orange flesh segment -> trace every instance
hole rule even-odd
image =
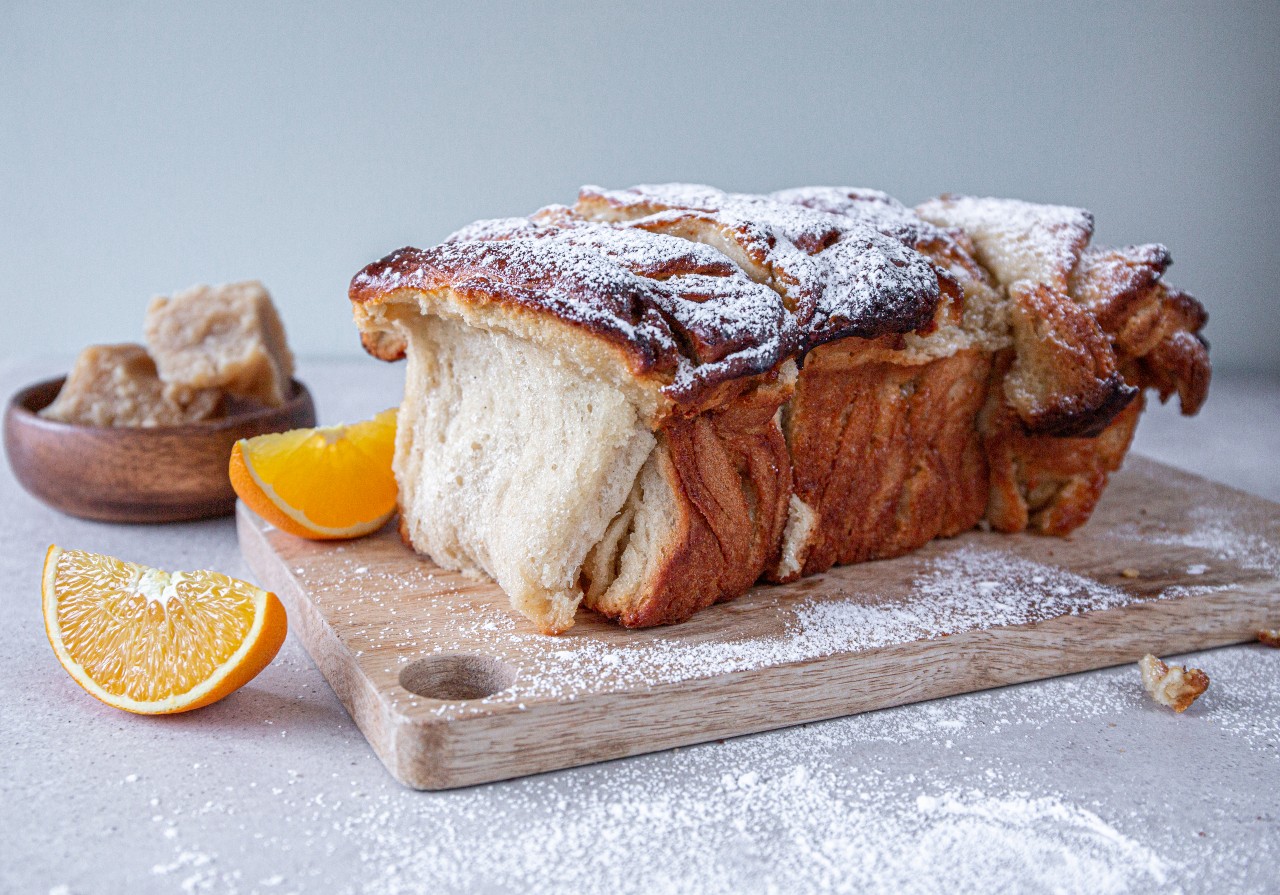
[[[241,441],[244,462],[269,499],[319,528],[340,529],[386,518],[396,508],[397,488],[391,464],[395,433],[395,411],[387,411],[372,420],[345,427],[293,431]]]
[[[198,707],[228,694],[257,673],[275,654],[284,638],[284,618],[275,596],[252,585],[211,571],[169,573],[94,553],[52,547],[49,552],[44,582],[46,622],[56,654],[73,678],[95,696],[119,708],[146,713],[165,713]]]

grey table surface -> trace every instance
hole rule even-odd
[[[0,890],[6,893],[186,892],[269,893],[792,891],[1280,892],[1280,652],[1249,644],[1185,656],[1213,678],[1209,692],[1183,716],[1144,698],[1133,666],[1092,672],[453,792],[423,793],[404,789],[385,772],[297,640],[290,636],[276,661],[248,686],[212,707],[182,716],[148,719],[116,712],[89,697],[61,670],[46,642],[39,610],[39,570],[48,543],[93,550],[172,569],[211,568],[246,577],[231,519],[167,526],[107,525],[61,516],[23,493],[6,469],[0,477],[0,605],[9,628],[1,673]],[[1202,415],[1187,421],[1158,406],[1142,421],[1135,451],[1279,501],[1280,380],[1220,378]],[[316,396],[322,423],[359,418],[399,402],[402,368],[354,359],[303,363],[299,374]],[[65,357],[0,364],[2,393],[66,369]]]

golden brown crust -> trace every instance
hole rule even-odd
[[[790,493],[790,470],[782,435],[771,422],[772,410],[739,406],[698,416],[673,426],[665,432],[682,494],[686,534],[681,550],[666,564],[650,598],[619,620],[627,627],[636,627],[676,622],[713,603],[733,598],[747,591],[776,556]]]
[[[1168,260],[1137,258],[1132,265],[1115,265],[1087,282],[1097,282],[1098,299],[1088,304],[1073,295],[1073,277],[1082,270],[1093,228],[1093,217],[1084,209],[1028,203],[1014,200],[946,195],[923,204],[917,209],[924,218],[940,225],[963,229],[972,239],[976,256],[1008,293],[1016,358],[1006,383],[1006,396],[1028,432],[1069,437],[1097,434],[1127,405],[1137,391],[1119,375],[1120,365],[1109,336],[1090,306],[1124,305],[1123,292],[1140,289],[1142,276],[1154,283]]]
[[[1162,401],[1177,392],[1183,414],[1195,414],[1206,399],[1211,375],[1207,345],[1199,334],[1208,321],[1207,312],[1194,298],[1159,281],[1171,262],[1169,251],[1159,244],[1109,249],[1091,249],[1085,252],[1071,279],[1072,297],[1091,313],[1112,340],[1120,364],[1126,368],[1135,386],[1155,388]]]
[[[406,357],[407,344],[403,337],[396,334],[384,331],[367,331],[360,334],[362,346],[367,353],[378,359],[389,362],[402,360]]]
[[[434,294],[474,306],[495,306],[548,317],[619,349],[632,375],[658,377],[667,396],[683,403],[716,383],[765,372],[817,345],[836,338],[930,330],[943,289],[958,291],[925,257],[857,220],[753,196],[741,196],[708,189],[669,185],[612,192],[585,189],[576,210],[553,206],[529,218],[477,222],[431,250],[402,249],[363,269],[352,281],[350,292],[369,352],[382,359],[399,357],[402,341],[376,320],[374,310],[391,302],[428,304]]]
[[[577,232],[549,226],[534,237],[446,244],[425,250],[404,248],[366,267],[351,281],[350,298],[366,316],[376,306],[399,301],[417,305],[447,294],[450,300],[473,306],[496,306],[507,313],[543,315],[609,344],[621,352],[634,376],[657,376],[675,399],[685,398],[719,382],[773,370],[793,352],[795,328],[777,295],[724,263],[715,274],[699,262],[697,248],[680,240],[644,234],[646,254],[635,264],[622,251],[605,251]],[[380,329],[365,329],[376,333],[365,345],[378,357],[396,357],[402,341]],[[662,279],[648,276],[652,255],[659,259],[665,275]],[[610,233],[610,238],[622,241],[622,234]]]
[[[962,230],[971,238],[975,257],[1006,287],[1023,280],[1040,283],[1059,293],[1067,292],[1069,279],[1092,236],[1094,223],[1092,214],[1080,208],[1029,203],[1021,200],[950,195],[944,195],[921,204],[916,210],[925,220],[940,226]]]
[[[1046,285],[1020,281],[1009,288],[1011,320],[1016,356],[1004,385],[1005,395],[1029,432],[1063,437],[1097,435],[1137,394],[1137,389],[1126,384],[1119,372],[1109,339],[1089,312]]]
[[[769,197],[775,200],[843,216],[866,223],[885,235],[893,238],[931,258],[947,275],[954,286],[956,280],[994,284],[988,272],[975,259],[972,243],[962,232],[938,227],[924,220],[912,210],[887,194],[876,190],[845,187],[804,187],[774,192]]]
[[[997,358],[991,391],[980,422],[990,478],[986,518],[997,531],[1018,532],[1029,528],[1043,534],[1064,535],[1087,522],[1106,485],[1109,475],[1119,469],[1127,452],[1144,404],[1140,396],[1132,402],[1096,436],[1066,438],[1028,433],[1015,412],[1004,399],[999,383],[1000,369],[1013,361],[1009,352]]]
[[[1052,303],[1069,318],[1086,316],[1095,323],[1079,320],[1074,333],[1069,325],[1060,326],[1061,337],[1033,340],[1034,328],[1024,334],[1017,363],[1041,358],[1050,371],[1084,370],[1087,364],[1070,364],[1070,351],[1092,358],[1099,389],[1106,387],[1102,372],[1137,389],[1155,388],[1162,400],[1177,391],[1184,414],[1196,413],[1206,397],[1211,373],[1206,343],[1198,334],[1208,319],[1201,304],[1159,281],[1171,262],[1168,251],[1161,245],[1090,249],[1084,251],[1068,279],[1070,298],[1079,312],[1075,315],[1056,292],[1048,291]],[[1113,391],[1111,403],[1094,397],[1088,420],[1109,420],[1109,410],[1123,409],[1094,438],[1044,438],[1043,434],[1066,434],[1061,427],[1043,424],[1028,426],[1025,413],[1017,417],[1004,405],[1009,388],[993,388],[993,400],[985,414],[984,436],[991,473],[991,493],[988,518],[997,530],[1018,531],[1028,527],[1047,534],[1065,534],[1087,521],[1109,477],[1122,464],[1142,407],[1140,401],[1125,406],[1129,389]],[[1093,435],[1095,426],[1077,426],[1068,414],[1068,427],[1077,435]],[[1054,315],[1033,307],[1024,318],[1053,321]],[[1069,394],[1071,384],[1057,386],[1058,393]],[[1089,391],[1087,378],[1074,386]],[[1053,404],[1044,400],[1035,407],[1049,409]],[[1046,336],[1055,329],[1042,323]],[[1039,340],[1054,350],[1040,349]]]
[[[1103,329],[1115,338],[1118,346],[1131,354],[1141,354],[1153,347],[1146,337],[1151,321],[1147,314],[1152,291],[1172,261],[1165,246],[1152,244],[1113,249],[1092,248],[1085,251],[1071,276],[1070,291],[1074,299],[1091,313]]]
[[[986,352],[971,350],[915,367],[883,361],[864,345],[840,341],[810,354],[787,412],[786,425],[794,472],[796,496],[817,516],[811,535],[803,548],[802,573],[776,576],[785,579],[821,572],[835,564],[896,556],[916,548],[935,537],[953,535],[977,525],[986,507],[986,463],[974,421],[984,399],[990,361]]]
[[[1207,343],[1196,334],[1180,331],[1171,334],[1164,339],[1150,352],[1138,360],[1136,379],[1142,386],[1154,388],[1163,402],[1173,393],[1178,393],[1181,411],[1185,416],[1197,413],[1207,398],[1211,375]]]
[[[767,196],[729,193],[699,184],[660,184],[614,190],[585,186],[573,211],[581,217],[667,235],[715,247],[755,280],[776,289],[797,321],[801,336],[800,353],[830,341],[848,337],[875,338],[885,334],[918,331],[931,327],[941,296],[938,270],[899,238],[888,236],[862,218]]]
[[[1091,317],[1110,343],[1109,347],[1085,330],[1057,341],[1077,349],[1090,344],[1100,370],[1111,368],[1115,376],[1137,389],[1154,388],[1163,400],[1176,391],[1184,414],[1196,413],[1206,398],[1211,374],[1207,346],[1198,333],[1208,320],[1203,307],[1191,297],[1159,281],[1170,263],[1169,252],[1161,245],[1086,250],[1069,278],[1070,295],[1076,306]],[[1046,438],[1041,435],[1061,430],[1041,425],[1034,431],[1001,405],[1008,390],[993,389],[994,400],[985,414],[984,436],[991,472],[991,494],[987,517],[997,530],[1018,531],[1028,527],[1047,534],[1064,535],[1087,521],[1107,482],[1109,474],[1120,468],[1141,411],[1141,400],[1127,406],[1093,438]],[[1107,419],[1104,401],[1093,412],[1093,419]],[[1068,363],[1050,360],[1052,369],[1071,369]],[[1122,405],[1125,395],[1118,392],[1112,406]],[[1053,319],[1042,311],[1032,311],[1039,319]],[[1024,351],[1018,362],[1033,354]]]
[[[674,420],[659,433],[662,472],[675,499],[675,517],[660,564],[639,593],[629,594],[625,601],[607,599],[587,582],[585,605],[632,628],[675,623],[716,602],[735,598],[745,592],[776,559],[791,492],[791,468],[784,439],[775,421],[777,409],[790,393],[790,388],[776,385],[745,389],[718,408]]]

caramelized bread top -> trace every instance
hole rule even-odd
[[[639,185],[625,190],[606,190],[589,185],[581,190],[574,212],[585,219],[626,224],[631,228],[675,236],[714,247],[738,265],[754,281],[767,284],[778,292],[800,328],[803,352],[832,340],[853,336],[870,338],[930,328],[941,295],[940,272],[922,254],[855,217],[757,195],[728,193],[698,184]]]
[[[973,257],[973,246],[962,231],[944,229],[926,221],[905,205],[887,194],[877,190],[845,187],[803,187],[774,192],[771,196],[775,200],[847,217],[862,222],[924,254],[959,280],[990,285],[994,282],[988,273]]]
[[[1043,283],[1059,291],[1066,292],[1067,280],[1092,236],[1094,223],[1092,214],[1085,209],[1031,203],[1019,200],[945,195],[922,204],[917,210],[925,220],[962,231],[972,239],[978,260],[1004,285],[1023,280]]]
[[[642,390],[655,413],[703,406],[743,377],[778,375],[787,362],[837,338],[887,338],[907,364],[974,346],[993,351],[1012,345],[1015,359],[1003,384],[1004,396],[1029,433],[1075,437],[1099,432],[1144,386],[1179,395],[1184,413],[1193,413],[1205,399],[1209,378],[1207,347],[1198,334],[1207,317],[1197,301],[1159,281],[1170,260],[1164,247],[1090,248],[1093,216],[1082,209],[998,199],[943,195],[912,210],[877,190],[813,186],[763,195],[735,194],[696,184],[664,184],[614,190],[584,186],[574,207],[551,206],[529,217],[476,222],[432,249],[401,249],[357,273],[349,291],[367,351],[388,361],[404,355],[404,329],[396,322],[422,313],[452,316],[554,345],[621,385]]]
[[[1208,318],[1198,301],[1159,282],[1170,261],[1168,251],[1159,244],[1118,249],[1090,248],[1094,217],[1083,209],[1003,199],[945,195],[916,208],[926,221],[967,234],[976,256],[1006,292],[1016,358],[1004,383],[1005,397],[1030,433],[1073,437],[1099,433],[1145,386],[1155,387],[1163,398],[1177,390],[1184,414],[1194,413],[1205,399],[1210,375],[1207,346],[1198,334]]]
[[[960,289],[924,256],[859,220],[759,197],[734,196],[705,188],[683,197],[686,187],[652,188],[611,195],[587,189],[575,210],[555,205],[529,217],[476,222],[430,250],[404,248],[364,268],[352,281],[350,293],[367,350],[385,360],[404,356],[404,338],[393,323],[397,313],[457,315],[475,323],[537,334],[540,319],[543,339],[560,342],[593,339],[622,360],[633,378],[658,386],[665,400],[684,407],[701,403],[720,386],[749,375],[774,374],[789,360],[826,341],[853,335],[866,338],[931,329],[941,293],[940,278],[958,295]],[[639,214],[640,202],[656,202],[659,191],[665,196],[659,213]]]
[[[564,325],[558,339],[594,338],[619,355],[632,376],[658,383],[668,398],[678,402],[693,400],[712,386],[731,379],[774,371],[795,352],[797,328],[776,292],[751,280],[715,249],[666,236],[544,216],[540,220],[520,219],[484,223],[462,238],[425,250],[405,248],[367,267],[352,280],[351,297],[363,311],[384,303],[410,300],[420,312],[487,311],[485,323],[503,328],[531,317]],[[381,339],[366,347],[388,360],[403,352],[402,343]]]

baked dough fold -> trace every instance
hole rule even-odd
[[[994,199],[943,196],[912,210],[877,190],[811,186],[764,196],[735,194],[693,184],[665,184],[617,190],[584,187],[575,206],[550,206],[528,217],[478,221],[432,249],[401,249],[357,273],[349,291],[364,347],[378,358],[410,360],[395,459],[405,541],[443,566],[492,576],[540,631],[557,634],[571,626],[580,603],[631,627],[670,623],[744,592],[761,578],[784,581],[846,563],[897,555],[988,520],[995,529],[1064,533],[1085,522],[1127,449],[1146,387],[1194,412],[1204,400],[1210,372],[1199,303],[1160,282],[1169,258],[1163,247],[1091,248],[1092,216],[1083,210]]]

